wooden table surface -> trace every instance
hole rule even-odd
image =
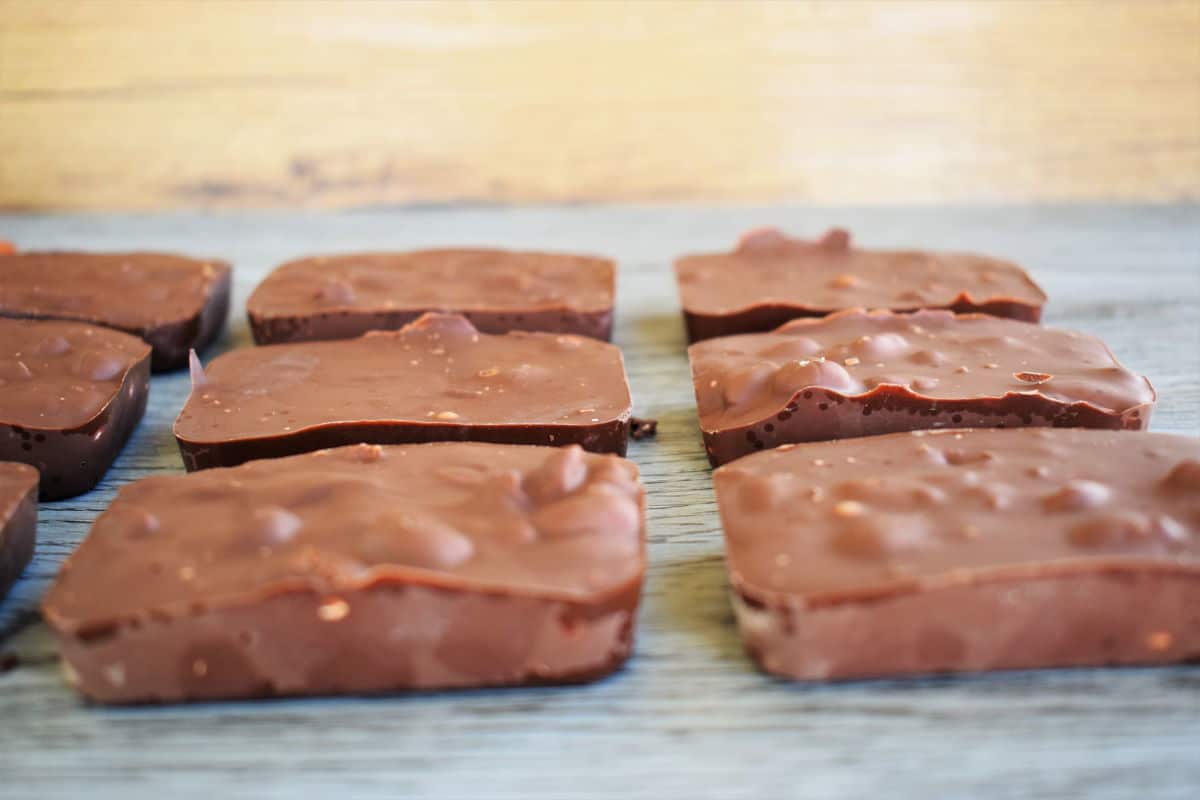
[[[253,798],[295,796],[441,798],[853,798],[866,796],[961,798],[1195,798],[1200,784],[1200,666],[1148,669],[1046,671],[818,686],[794,686],[760,675],[742,653],[727,602],[720,533],[696,421],[669,261],[683,250],[724,248],[748,225],[774,223],[812,234],[833,223],[850,226],[864,243],[978,249],[1027,264],[1051,295],[1046,322],[1104,336],[1125,365],[1150,376],[1161,395],[1153,429],[1200,435],[1200,207],[1175,206],[943,209],[679,208],[384,209],[336,214],[0,216],[0,235],[25,247],[160,248],[224,256],[237,263],[234,313],[221,349],[249,344],[242,308],[249,289],[278,261],[314,251],[469,243],[572,249],[612,254],[622,263],[616,342],[625,349],[638,414],[660,419],[659,438],[631,446],[649,489],[650,566],[636,654],[619,674],[591,686],[125,709],[89,708],[61,682],[54,645],[33,611],[58,566],[122,483],[150,474],[182,471],[169,427],[188,390],[186,374],[154,377],[147,417],[101,486],[86,496],[41,506],[38,557],[0,610],[1,650],[19,663],[0,675],[0,798]]]

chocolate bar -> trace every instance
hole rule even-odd
[[[799,680],[832,680],[966,671],[1183,662],[1200,656],[1200,440],[1178,436],[1097,430],[1028,428],[1015,430],[920,431],[861,439],[786,446],[744,458],[713,473],[737,618],[747,651],[766,672]]]
[[[397,332],[373,332],[357,339],[289,344],[234,350],[213,360],[199,377],[175,425],[175,434],[188,470],[234,465],[256,458],[269,458],[357,442],[384,444],[463,440],[518,444],[565,445],[575,443],[595,452],[625,453],[631,418],[631,401],[620,349],[610,344],[577,335],[516,332],[503,335],[481,334],[462,316],[427,314]]]
[[[927,428],[1047,426],[1140,429],[1147,426],[1156,395],[1148,380],[1123,368],[1100,340],[1087,335],[984,315],[956,315],[946,311],[924,311],[907,314],[853,309],[818,319],[793,320],[772,333],[740,335],[698,342],[689,348],[700,423],[710,461],[715,465],[779,444],[870,435]]]
[[[24,463],[0,461],[0,601],[4,598],[31,559],[34,551],[36,535],[38,480],[38,470]]]
[[[19,320],[0,317],[0,460],[25,462],[39,468],[41,499],[50,500],[75,496],[92,488],[105,473],[144,414],[149,388],[151,347],[128,333],[82,323],[50,320]]]
[[[976,312],[1037,323],[1047,297],[1019,265],[975,254],[860,249],[852,246],[849,232],[835,228],[815,242],[791,238],[775,229],[765,227],[745,234],[733,252],[685,256],[676,261],[675,269],[690,341],[743,333],[769,331],[794,318],[817,316],[856,307],[887,309],[902,312],[924,309],[946,309],[961,313]]]
[[[59,638],[68,678],[88,697],[106,704],[584,682],[618,669],[630,653],[644,570],[644,495],[635,465],[618,457],[587,454],[578,447],[554,448],[468,443],[391,446],[359,445],[186,475],[154,477],[124,486],[67,564],[44,602],[44,616]]]
[[[372,330],[397,330],[427,311],[457,313],[467,318],[481,332],[498,334],[519,330],[576,334],[606,340],[611,338],[615,280],[612,260],[580,255],[481,249],[442,249],[410,252],[345,254],[306,258],[282,264],[256,288],[247,305],[251,328],[257,344],[352,338]]]
[[[201,260],[159,253],[28,252],[0,256],[0,316],[23,318],[60,319],[88,322],[117,329],[140,337],[153,346],[152,368],[156,373],[184,366],[190,349],[203,349],[219,335],[227,315],[232,271],[225,261]]]

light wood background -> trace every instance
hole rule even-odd
[[[324,206],[392,203],[646,201],[806,201],[830,203],[896,203],[1115,200],[1174,201],[1200,198],[1200,0],[916,2],[584,2],[540,3],[241,2],[0,0],[0,209]]]

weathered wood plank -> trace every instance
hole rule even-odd
[[[1200,197],[1200,2],[1124,0],[680,3],[558,3],[199,2],[0,0],[0,209],[315,206],[442,202],[713,201],[898,202],[1121,200],[1175,201]]]
[[[916,796],[980,798],[1192,798],[1200,779],[1200,666],[1152,670],[1074,670],[801,688],[757,674],[740,651],[726,596],[719,529],[699,438],[669,261],[685,250],[725,247],[742,228],[770,222],[814,233],[827,224],[846,224],[868,243],[981,249],[1029,265],[1052,296],[1046,322],[1098,332],[1127,364],[1150,375],[1162,397],[1153,428],[1200,435],[1200,207],[874,210],[772,208],[730,210],[681,208],[385,210],[331,214],[0,217],[0,234],[25,246],[154,247],[224,255],[236,263],[235,317],[222,348],[249,343],[241,307],[251,287],[274,263],[304,252],[469,242],[588,250],[615,255],[622,265],[617,340],[625,349],[639,413],[660,418],[660,438],[632,447],[649,489],[651,567],[636,656],[624,672],[593,686],[571,688],[115,710],[84,707],[63,684],[45,626],[31,623],[0,647],[18,654],[22,665],[0,676],[0,798],[288,797],[307,792],[320,796],[496,798],[705,798]],[[83,497],[40,507],[41,539],[35,564],[0,610],[0,629],[28,616],[60,563],[121,483],[151,473],[182,470],[169,429],[186,393],[186,375],[155,376],[148,416],[100,489]]]

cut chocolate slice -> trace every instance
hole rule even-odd
[[[674,265],[690,341],[734,334],[772,330],[788,320],[860,307],[907,311],[931,308],[983,313],[1035,322],[1039,320],[1047,296],[1016,264],[979,255],[920,251],[865,250],[852,247],[849,232],[833,229],[818,241],[795,240],[770,227],[746,234],[732,253],[683,256]]]
[[[13,462],[0,461],[0,601],[4,598],[31,559],[35,548],[37,514],[38,470],[26,464]]]
[[[44,603],[44,615],[60,639],[68,675],[83,694],[100,702],[121,703],[579,682],[605,675],[623,663],[631,649],[644,568],[644,497],[635,465],[618,457],[587,454],[578,447],[552,448],[466,443],[395,446],[358,445],[221,470],[151,478],[125,486],[66,565]]]
[[[232,271],[228,263],[157,253],[29,252],[0,255],[0,316],[76,320],[107,326],[139,336],[153,346],[153,371],[178,369],[186,363],[189,349],[203,349],[219,335],[227,315]]]
[[[498,333],[520,330],[577,334],[607,340],[611,337],[615,276],[612,260],[580,255],[481,249],[441,249],[410,252],[345,254],[306,258],[282,264],[257,287],[247,304],[251,327],[257,344],[352,338],[372,330],[396,330],[426,312],[460,313],[481,332]]]
[[[42,499],[58,499],[73,496],[91,489],[105,473],[144,414],[148,395],[151,349],[143,340],[115,330],[81,323],[49,320],[17,320],[0,317],[0,460],[26,462],[41,471],[40,490]]]
[[[985,315],[955,315],[944,310],[904,314],[854,309],[820,319],[794,320],[771,333],[742,335],[704,341],[689,348],[700,421],[709,458],[714,465],[782,443],[823,440],[928,428],[1045,426],[1141,429],[1147,425],[1156,396],[1148,380],[1123,368],[1101,341],[1091,336]]]
[[[843,679],[942,672],[1121,664],[1157,664],[1200,659],[1200,439],[1155,434],[1071,429],[918,431],[864,439],[788,446],[742,459],[713,473],[739,626],[748,652],[767,672],[802,680]]]
[[[356,442],[384,444],[456,440],[553,445],[580,444],[590,451],[625,454],[631,415],[631,401],[620,350],[611,344],[576,335],[515,332],[503,335],[481,334],[462,316],[428,314],[397,332],[374,332],[353,340],[301,343],[234,350],[215,359],[193,390],[174,428],[187,469],[234,465],[251,459],[275,457]]]

